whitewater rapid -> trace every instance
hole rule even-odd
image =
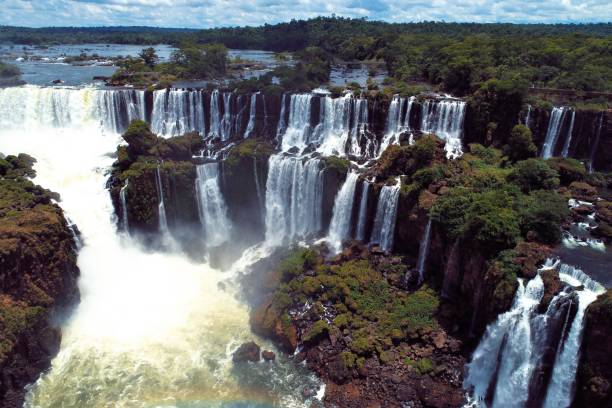
[[[37,159],[35,182],[60,193],[65,214],[79,227],[84,244],[79,254],[81,303],[63,325],[63,337],[59,354],[52,361],[52,369],[30,388],[25,406],[29,408],[78,407],[229,407],[305,406],[301,391],[307,386],[316,386],[316,380],[302,369],[286,362],[250,364],[238,369],[231,363],[231,353],[242,342],[254,339],[268,349],[273,346],[253,336],[249,329],[247,307],[236,299],[230,285],[223,291],[218,284],[229,276],[204,264],[192,262],[179,253],[148,253],[129,237],[116,231],[112,206],[105,184],[112,157],[120,138],[115,132],[105,130],[98,118],[76,113],[95,111],[97,98],[92,98],[89,90],[66,90],[68,96],[57,101],[67,119],[60,123],[41,116],[40,112],[55,114],[58,107],[44,107],[49,99],[39,97],[47,91],[36,87],[23,87],[17,91],[0,90],[0,152],[7,154],[28,153]],[[16,94],[25,95],[23,115],[11,116],[11,98]]]

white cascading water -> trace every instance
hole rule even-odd
[[[253,93],[250,98],[249,116],[249,120],[244,134],[244,138],[248,138],[250,136],[254,129],[256,122],[256,111],[257,95],[260,93]]]
[[[288,243],[296,238],[303,238],[321,231],[322,227],[322,208],[323,180],[320,160],[315,158],[306,158],[290,156],[286,156],[281,153],[270,157],[268,175],[266,185],[266,244],[276,246]]]
[[[348,139],[351,133],[351,110],[354,106],[355,100],[351,94],[347,94],[341,97],[335,98],[328,96],[320,97],[320,116],[318,125],[315,127],[312,138],[317,147],[317,151],[327,156],[334,155],[342,156],[346,154],[346,147]]]
[[[444,99],[442,100],[427,100],[423,102],[421,114],[421,131],[425,133],[433,133],[445,141],[445,149],[447,158],[455,158],[462,155],[462,142],[463,126],[465,114],[465,101],[450,99]]]
[[[290,95],[289,109],[289,113],[286,130],[282,136],[281,147],[282,151],[287,151],[295,147],[302,151],[306,148],[310,141],[312,130],[310,122],[312,101],[312,94],[298,94],[294,95]]]
[[[351,125],[351,137],[349,150],[349,154],[359,157],[371,157],[376,153],[375,139],[368,137],[368,108],[367,99],[363,98],[358,98],[354,100],[353,113],[353,117]],[[365,138],[365,145],[363,141]]]
[[[379,155],[383,153],[389,145],[395,144],[399,144],[401,134],[410,130],[410,117],[413,104],[416,99],[414,96],[407,99],[406,98],[402,98],[398,95],[394,95],[390,104],[387,118],[385,131],[380,146]],[[407,107],[404,113],[404,107],[407,103]]]
[[[208,137],[213,138],[221,138],[221,128],[220,93],[218,90],[214,90],[211,94],[210,99],[210,125],[209,130]]]
[[[127,208],[127,190],[129,186],[129,178],[126,178],[124,186],[120,190],[120,197],[122,216],[122,226],[123,230],[129,234],[129,224]]]
[[[573,134],[574,124],[575,120],[576,112],[575,110],[572,110],[569,129],[568,130],[565,142],[562,151],[562,157],[567,158],[569,154],[569,149],[570,147]]]
[[[234,127],[234,118],[232,114],[232,100],[234,95],[229,92],[224,92],[222,95],[224,113],[220,122],[220,137],[222,141],[226,141],[230,139],[233,133]]]
[[[529,128],[530,122],[530,118],[532,110],[532,107],[529,103],[528,108],[527,113],[526,113],[524,125]]]
[[[594,171],[594,160],[596,155],[603,126],[604,118],[604,114],[603,110],[599,115],[598,122],[595,134],[595,139],[593,144],[591,148],[588,165],[589,174]]]
[[[398,177],[395,185],[391,186],[384,185],[380,192],[370,242],[374,244],[378,244],[383,251],[388,251],[392,250],[393,245],[395,225],[397,212],[397,207],[401,183]]]
[[[356,239],[361,241],[365,241],[366,228],[367,214],[368,194],[369,196],[370,183],[365,180],[363,181],[362,190],[358,213],[358,220],[356,230]]]
[[[547,131],[542,149],[541,156],[543,159],[547,159],[553,156],[555,147],[557,143],[558,138],[563,126],[565,115],[568,110],[568,107],[554,107],[552,110]]]
[[[161,178],[160,167],[158,163],[156,171],[156,186],[158,197],[158,214],[159,230],[163,237],[169,237],[169,227],[168,227],[166,211],[164,197],[163,186]]]
[[[426,263],[429,250],[430,242],[430,237],[432,222],[431,218],[429,218],[425,229],[424,234],[421,240],[419,248],[419,252],[417,262],[417,268],[419,276],[418,284],[420,284],[424,281],[425,269],[425,263]]]
[[[256,406],[302,407],[310,404],[301,394],[305,388],[318,386],[317,380],[302,368],[279,359],[273,364],[247,364],[237,371],[231,361],[231,354],[240,343],[254,339],[249,329],[248,308],[237,300],[231,283],[219,289],[219,282],[228,280],[228,276],[204,263],[197,263],[178,253],[145,251],[134,239],[117,231],[112,221],[113,210],[109,193],[105,188],[107,170],[114,160],[111,156],[121,139],[117,133],[110,133],[97,116],[91,114],[95,100],[93,89],[74,89],[54,102],[51,96],[57,89],[28,87],[0,89],[0,151],[6,154],[28,153],[37,159],[35,182],[61,194],[61,205],[68,217],[78,225],[84,244],[78,255],[81,301],[63,328],[61,347],[50,368],[28,391],[25,408],[52,407],[116,407],[230,406],[235,403]],[[56,124],[50,119],[59,112],[71,112],[63,121]],[[265,348],[272,347],[268,342],[255,338]]]
[[[205,129],[205,120],[203,95],[201,91],[193,91],[178,89],[171,89],[167,90],[157,90],[153,92],[153,106],[151,116],[151,130],[160,136],[169,137],[181,135],[190,132],[196,132],[203,136]]]
[[[356,172],[352,171],[347,174],[345,182],[339,191],[335,199],[329,233],[327,239],[333,249],[336,253],[341,250],[343,241],[350,238],[351,228],[351,222],[355,193],[358,177]]]
[[[547,312],[543,314],[535,313],[545,290],[539,274],[525,286],[521,278],[512,308],[507,312],[498,316],[497,320],[488,327],[472,357],[464,383],[465,387],[472,392],[472,406],[487,407],[485,400],[489,392],[492,399],[490,408],[503,407],[526,408],[529,397],[529,387],[533,378],[535,369],[539,366],[548,338],[547,325],[552,317],[549,313],[562,298],[568,296],[568,292],[562,292],[552,299]],[[543,269],[558,269],[560,280],[575,288],[585,286],[582,290],[575,290],[578,300],[577,312],[572,321],[569,330],[559,346],[552,371],[552,375],[545,394],[544,408],[569,408],[573,398],[576,370],[578,365],[585,310],[605,289],[581,271],[569,265],[548,260]]]
[[[206,245],[209,247],[217,246],[229,240],[231,231],[231,225],[227,213],[227,209],[224,198],[221,192],[218,179],[219,175],[219,164],[216,162],[197,165],[196,168],[197,176],[195,185],[200,221],[204,230]]]
[[[73,128],[78,124],[84,123],[101,126],[105,132],[119,133],[125,131],[132,120],[145,118],[144,91],[128,90],[101,90],[93,88],[71,88],[25,86],[2,89],[0,96],[0,126],[7,128],[14,127],[17,122],[25,127],[52,127]]]
[[[285,132],[286,128],[286,104],[287,94],[283,93],[280,106],[281,106],[280,110],[279,121],[277,127],[276,134],[276,138],[277,142],[280,141]]]

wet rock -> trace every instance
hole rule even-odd
[[[267,350],[263,350],[261,354],[263,359],[266,361],[274,361],[276,357],[275,353],[271,351]]]
[[[250,361],[251,362],[260,362],[260,348],[255,342],[251,341],[250,342],[244,343],[234,352],[232,358],[233,362],[238,363]]]

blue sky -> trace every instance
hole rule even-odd
[[[606,22],[612,20],[612,0],[535,0],[531,1],[503,0],[297,0],[290,1],[272,0],[57,0],[0,0],[0,25],[16,25],[36,27],[53,26],[147,25],[151,26],[204,28],[233,25],[256,25],[286,21],[292,18],[306,18],[334,14],[351,17],[364,17],[392,22],[405,22],[429,20],[491,22]]]

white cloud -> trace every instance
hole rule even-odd
[[[5,0],[0,0],[0,25],[43,26],[143,25],[173,27],[212,27],[234,25],[257,25],[332,14],[397,22],[432,20],[490,22],[588,22],[609,21],[612,16],[612,3],[605,0],[542,0],[538,1],[512,0],[307,0],[282,1],[278,0],[254,0],[248,1],[228,0]]]

